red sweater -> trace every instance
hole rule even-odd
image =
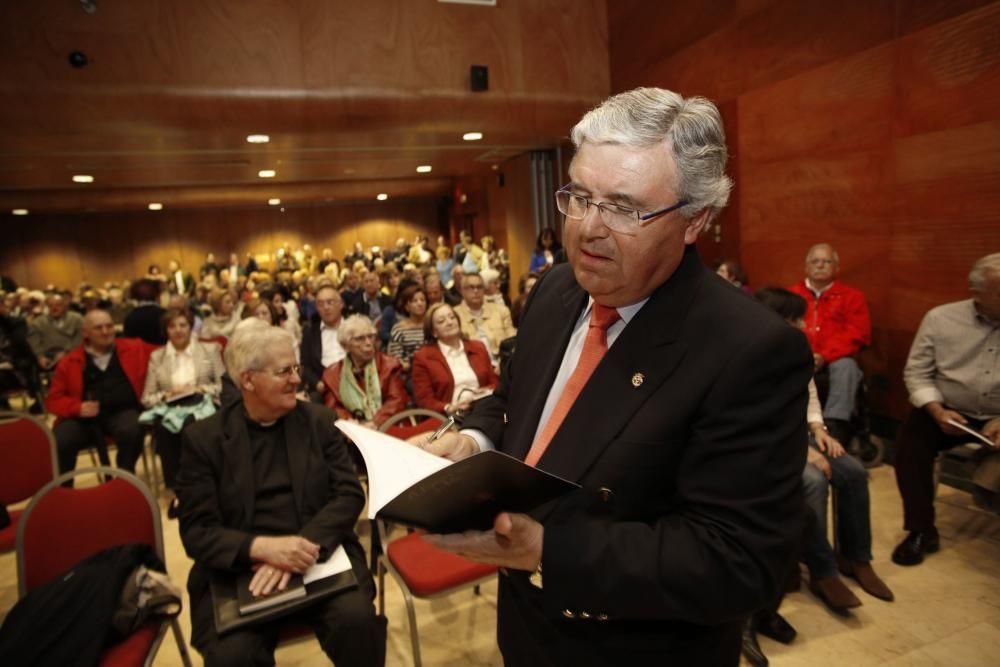
[[[402,374],[402,366],[396,358],[376,351],[375,361],[382,394],[382,407],[373,417],[373,421],[377,427],[391,417],[405,409],[409,399]],[[342,419],[354,419],[351,413],[344,405],[340,396],[340,382],[344,363],[341,361],[325,369],[322,379],[326,387],[324,394],[324,402],[327,407],[335,410]]]
[[[45,406],[49,412],[62,419],[79,417],[84,388],[84,369],[86,365],[86,349],[81,345],[64,356],[59,362],[55,370]],[[134,337],[115,340],[115,349],[120,364],[135,392],[137,399],[141,401],[150,355],[157,347]]]
[[[437,343],[431,343],[420,348],[413,357],[412,378],[414,398],[418,407],[434,410],[443,413],[445,405],[451,402],[454,386],[454,380],[447,362]],[[465,340],[463,345],[470,364],[482,388],[495,388],[498,379],[491,364],[489,355],[482,342]]]
[[[806,299],[805,331],[814,353],[820,354],[828,364],[846,356],[852,356],[871,343],[871,325],[869,312],[864,295],[861,291],[836,281],[818,299],[803,281],[787,289]]]

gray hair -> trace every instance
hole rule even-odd
[[[678,173],[677,195],[689,203],[679,210],[683,218],[690,219],[707,209],[709,224],[726,205],[733,182],[724,172],[728,156],[724,131],[718,109],[712,102],[702,97],[684,98],[675,92],[658,88],[637,88],[609,98],[587,113],[572,130],[571,139],[578,150],[585,142],[617,144],[635,147],[649,147],[668,140]]]
[[[367,333],[376,333],[374,325],[368,317],[362,314],[356,314],[350,316],[343,321],[338,331],[338,340],[342,346],[346,346],[349,341],[357,335],[361,335]]]
[[[294,349],[295,341],[294,336],[283,328],[269,325],[258,318],[249,318],[239,324],[227,343],[224,355],[226,370],[231,379],[238,384],[240,375],[245,371],[263,370],[271,360],[273,346],[285,343]]]
[[[500,273],[496,269],[488,268],[480,271],[480,275],[486,285],[490,284],[492,282],[498,282],[500,278]]]
[[[810,259],[816,250],[823,248],[829,250],[835,263],[839,266],[839,255],[835,249],[831,244],[825,242],[821,242],[810,247],[806,255],[806,262]]]
[[[991,273],[993,277],[1000,277],[1000,253],[992,253],[977,260],[970,271],[968,278],[970,289],[980,292],[986,290],[986,283],[989,278]]]

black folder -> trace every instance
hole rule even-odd
[[[579,485],[528,465],[517,459],[495,450],[489,450],[458,461],[422,479],[395,497],[378,512],[379,518],[423,529],[435,533],[446,533],[491,529],[496,515],[504,511],[524,513],[579,487]]]
[[[358,586],[353,568],[337,574],[313,581],[305,585],[306,595],[247,614],[240,614],[240,597],[237,592],[239,575],[219,571],[214,574],[210,581],[216,631],[220,636],[234,630],[277,619],[300,610],[317,601]]]

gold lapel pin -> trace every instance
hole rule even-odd
[[[643,383],[645,378],[644,379],[644,374],[640,372],[636,372],[631,379],[632,386],[636,388],[640,387]]]

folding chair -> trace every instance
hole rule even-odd
[[[160,510],[145,485],[131,473],[108,467],[73,470],[48,483],[32,500],[24,512],[17,532],[17,551],[18,593],[22,598],[36,587],[63,573],[85,558],[110,547],[134,543],[148,544],[165,563]],[[106,649],[101,657],[100,665],[151,665],[169,624],[173,631],[184,666],[191,667],[191,661],[181,628],[176,618],[151,620],[123,641]],[[60,486],[66,481],[86,474],[95,474],[110,481],[90,488],[67,488]]]
[[[495,566],[473,562],[434,547],[425,541],[420,533],[413,532],[389,542],[387,538],[387,527],[383,521],[376,519],[373,539],[377,536],[380,545],[386,545],[385,550],[373,548],[373,556],[377,552],[379,601],[377,613],[384,614],[384,575],[387,570],[402,590],[407,611],[414,665],[418,667],[422,665],[414,599],[432,599],[442,597],[466,588],[474,588],[478,595],[480,584],[496,575],[497,570]],[[413,409],[397,414],[380,427],[381,431],[403,438],[436,429],[447,418],[443,415],[426,409]],[[419,423],[414,420],[419,416],[428,417]],[[410,424],[399,424],[407,420]]]
[[[27,500],[58,475],[58,466],[55,439],[50,429],[39,419],[21,413],[0,411],[0,504],[7,506]],[[22,516],[22,510],[10,510],[11,525],[0,530],[0,554],[14,550],[18,524]]]

